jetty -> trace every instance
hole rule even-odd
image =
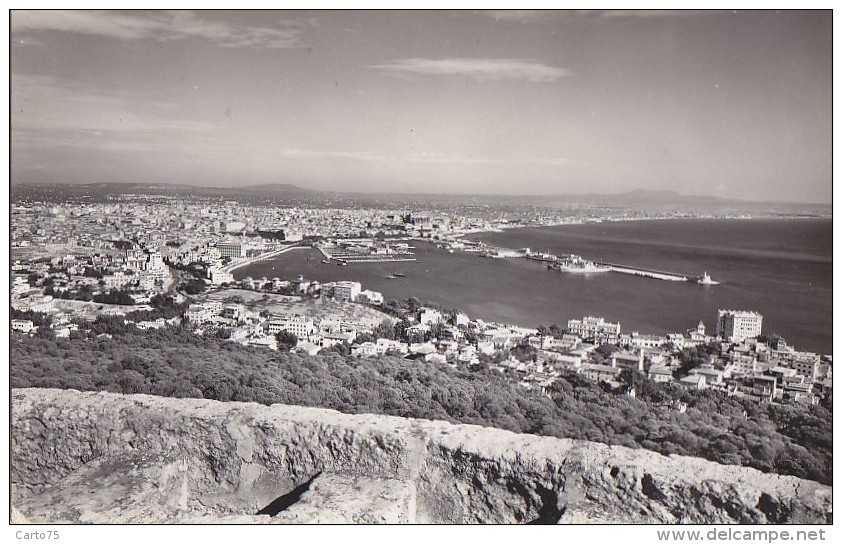
[[[350,255],[346,254],[340,255],[334,254],[331,258],[333,260],[342,263],[361,263],[365,262],[370,263],[393,262],[417,262],[417,258],[409,256],[386,256],[364,255]]]
[[[611,271],[620,273],[669,281],[676,281],[685,282],[690,280],[686,275],[673,272],[648,269],[613,263],[599,262],[598,265],[610,267]]]

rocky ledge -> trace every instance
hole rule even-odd
[[[470,425],[373,415],[349,415],[330,410],[282,405],[264,406],[256,404],[44,389],[13,389],[12,394],[12,503],[17,517],[35,523],[668,523],[827,523],[833,489],[815,482],[702,460],[583,441],[541,437]]]

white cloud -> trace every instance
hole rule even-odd
[[[13,75],[11,83],[12,130],[50,130],[73,129],[93,131],[122,132],[150,130],[206,131],[213,127],[210,123],[177,118],[179,106],[170,102],[152,100],[131,92],[105,92],[80,83],[51,77],[22,75]]]
[[[552,158],[537,158],[529,159],[525,162],[532,164],[536,164],[558,166],[568,166],[572,164],[579,164],[579,162],[572,159],[561,157],[554,157]]]
[[[192,146],[182,138],[174,137],[163,140],[160,132],[151,130],[126,132],[112,132],[86,129],[34,130],[25,129],[15,131],[11,137],[12,146],[15,151],[28,150],[53,150],[60,147],[85,148],[103,151],[120,151],[140,153],[147,153],[155,151],[162,151],[183,153],[196,146]]]
[[[477,165],[527,165],[568,166],[577,162],[571,159],[563,158],[520,158],[507,159],[492,157],[487,157],[429,151],[425,152],[416,151],[401,155],[387,155],[366,151],[317,150],[297,148],[290,148],[282,152],[281,156],[288,159],[369,162],[405,163],[435,165],[462,165],[466,166]]]
[[[311,150],[311,149],[292,148],[283,151],[282,156],[286,158],[372,162],[416,163],[431,164],[500,164],[501,160],[435,152],[412,152],[402,155],[387,155],[366,151]]]
[[[556,20],[561,17],[577,16],[584,17],[593,17],[598,19],[607,18],[635,18],[642,19],[671,17],[669,18],[686,17],[717,13],[717,10],[648,9],[630,10],[615,9],[614,10],[487,10],[480,13],[498,21],[505,22],[531,23],[552,20]]]
[[[15,151],[52,149],[58,147],[88,148],[117,151],[144,151],[181,149],[185,147],[209,145],[214,142],[214,124],[181,116],[178,104],[150,99],[133,92],[104,92],[80,83],[45,76],[16,75],[12,78],[11,95],[11,141]]]
[[[497,161],[493,159],[435,152],[413,152],[405,160],[409,162],[432,164],[487,164],[496,163]]]
[[[537,21],[549,17],[555,16],[562,12],[550,10],[487,10],[482,13],[498,21],[507,21],[524,23]]]
[[[638,10],[621,10],[579,10],[579,13],[585,15],[594,14],[604,18],[638,18],[642,19],[651,18],[665,18],[688,17],[708,14],[717,13],[717,10],[683,10],[679,9],[673,10],[644,9]]]
[[[296,148],[293,148],[282,151],[282,156],[286,158],[301,159],[335,160],[346,161],[356,161],[377,162],[394,160],[394,158],[383,155],[365,151],[346,151],[324,150],[315,150]]]
[[[285,28],[253,27],[231,24],[224,21],[203,19],[188,11],[149,12],[142,15],[103,11],[83,11],[51,10],[37,11],[15,10],[11,16],[12,35],[23,33],[47,30],[103,36],[125,40],[137,40],[150,39],[165,41],[193,38],[207,39],[223,47],[253,47],[273,49],[300,47],[301,24],[281,25]]]
[[[25,38],[19,38],[10,40],[11,47],[17,49],[25,47],[43,47],[47,45],[43,42],[33,38],[29,36]]]
[[[537,83],[554,81],[571,73],[565,69],[549,66],[533,60],[523,59],[463,58],[431,59],[415,58],[398,59],[388,63],[368,66],[372,68],[402,75],[408,74],[437,75],[447,76],[451,75],[468,77],[481,81],[522,80]]]

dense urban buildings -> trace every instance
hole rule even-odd
[[[189,325],[199,334],[221,335],[232,342],[288,350],[280,342],[295,342],[291,349],[310,354],[343,344],[354,358],[390,353],[453,365],[489,364],[508,372],[526,387],[549,387],[560,373],[574,373],[619,387],[623,373],[636,372],[655,382],[669,382],[695,389],[713,388],[760,401],[816,403],[832,385],[831,357],[795,350],[782,339],[761,337],[763,316],[752,310],[719,310],[715,336],[708,336],[703,320],[685,332],[657,334],[622,333],[621,324],[593,315],[567,321],[565,328],[531,328],[485,321],[436,307],[422,305],[398,310],[385,302],[382,294],[350,279],[320,283],[302,276],[234,279],[233,269],[301,247],[317,247],[327,262],[415,260],[409,241],[431,241],[446,249],[492,257],[549,260],[553,255],[487,246],[464,238],[464,234],[488,229],[584,220],[562,212],[519,215],[519,220],[490,220],[436,211],[249,206],[233,201],[166,199],[157,203],[129,194],[111,203],[15,203],[12,210],[12,306],[22,318],[11,322],[15,333],[36,334],[40,329],[29,316],[32,311],[49,316],[51,333],[66,338],[100,316],[117,317],[142,329]],[[153,316],[164,299],[184,306],[181,315]],[[219,216],[243,219],[221,221]]]

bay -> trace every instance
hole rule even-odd
[[[674,219],[646,221],[612,222],[516,229],[476,235],[469,237],[502,247],[577,254],[589,259],[674,272],[695,277],[706,271],[721,285],[704,286],[691,282],[673,282],[614,273],[578,275],[547,270],[543,263],[522,259],[486,259],[470,253],[449,253],[427,242],[415,242],[418,263],[353,263],[343,267],[321,263],[322,256],[314,250],[295,250],[270,261],[255,263],[234,272],[237,280],[247,276],[289,279],[300,275],[323,282],[347,279],[361,282],[365,288],[382,292],[387,300],[412,296],[450,308],[458,308],[475,318],[531,326],[555,323],[564,326],[569,319],[593,315],[620,322],[623,332],[657,333],[682,332],[702,320],[713,333],[718,309],[754,310],[764,315],[763,332],[780,334],[798,349],[828,353],[832,352],[832,219]],[[392,272],[404,273],[407,277],[389,278]]]

